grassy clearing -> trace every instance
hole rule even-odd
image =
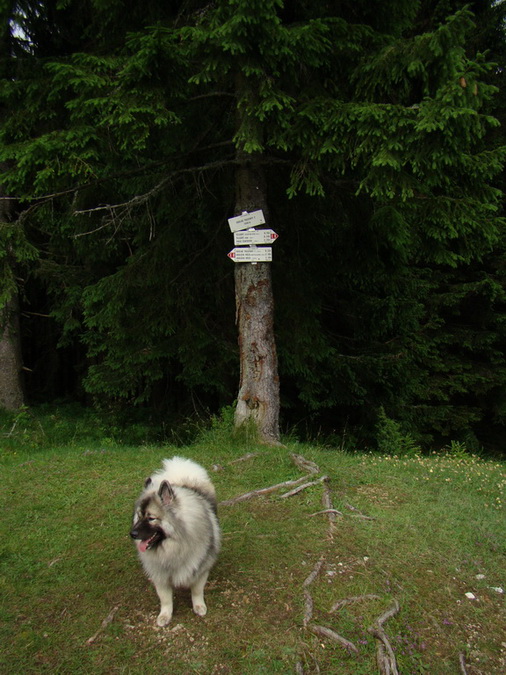
[[[402,610],[385,624],[401,673],[459,673],[458,656],[464,652],[469,675],[498,675],[506,672],[506,617],[504,609],[506,520],[504,516],[506,473],[504,464],[461,455],[400,458],[342,452],[302,445],[272,450],[233,444],[213,431],[204,440],[189,447],[119,447],[112,443],[83,446],[77,442],[53,449],[5,445],[2,454],[1,587],[1,670],[12,673],[194,673],[261,674],[294,673],[298,661],[307,673],[339,673],[343,675],[370,675],[376,672],[376,642],[366,629],[396,598]],[[322,508],[322,485],[314,486],[284,501],[277,493],[221,508],[220,518],[224,534],[223,551],[206,590],[209,612],[204,619],[193,615],[188,594],[178,592],[172,624],[163,630],[154,625],[159,605],[154,590],[143,576],[128,535],[132,506],[144,480],[164,457],[177,453],[196,459],[211,471],[221,500],[303,475],[290,459],[290,452],[302,453],[330,476],[333,505],[342,512],[334,538],[329,540],[326,515],[308,517]],[[323,554],[325,564],[310,588],[314,601],[313,622],[331,628],[355,643],[360,653],[354,654],[304,628],[303,582]],[[377,594],[380,599],[357,602],[329,615],[329,609],[337,600],[365,594]],[[234,460],[251,451],[259,455],[237,464]],[[101,629],[102,621],[115,609],[111,622]],[[375,520],[361,519],[351,506]],[[100,630],[93,644],[86,642]]]

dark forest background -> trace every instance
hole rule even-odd
[[[233,263],[226,257],[234,242],[227,221],[234,209],[234,162],[237,147],[262,158],[268,187],[269,226],[278,233],[272,265],[283,430],[303,437],[328,436],[373,445],[380,420],[393,420],[399,430],[422,445],[444,445],[451,439],[492,451],[503,447],[506,406],[506,243],[503,215],[506,40],[503,3],[448,0],[250,1],[21,0],[3,3],[0,51],[0,153],[3,202],[0,241],[0,302],[19,318],[25,404],[72,402],[173,427],[192,417],[205,418],[234,403],[239,380]],[[248,81],[248,96],[237,99],[238,82]],[[237,126],[237,109],[249,123]]]

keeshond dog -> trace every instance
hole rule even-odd
[[[208,612],[204,599],[204,588],[210,571],[217,559],[220,547],[221,534],[217,514],[217,506],[215,489],[205,469],[191,460],[179,457],[163,460],[163,467],[146,480],[144,489],[136,503],[130,536],[134,539],[144,570],[154,585],[160,600],[160,612],[157,619],[158,626],[165,626],[170,622],[173,611],[173,589],[179,587],[190,588],[194,613],[203,616]]]

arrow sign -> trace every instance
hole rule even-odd
[[[242,215],[231,218],[228,219],[229,224],[231,232],[235,232],[241,230],[247,229],[254,226],[264,224],[265,220],[262,210],[258,210],[250,213],[243,213]]]
[[[234,262],[268,262],[272,261],[272,247],[263,247],[259,248],[253,247],[249,247],[245,248],[235,248],[226,255]]]
[[[275,241],[280,236],[271,229],[264,229],[262,230],[247,230],[239,231],[234,233],[234,245],[240,245],[267,244]]]

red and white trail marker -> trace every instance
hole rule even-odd
[[[271,244],[280,236],[271,229],[263,229],[261,230],[245,230],[234,232],[234,245],[238,246],[243,245]]]
[[[236,248],[232,249],[227,255],[234,263],[251,262],[272,262],[272,247],[260,247],[250,246],[252,247]]]

